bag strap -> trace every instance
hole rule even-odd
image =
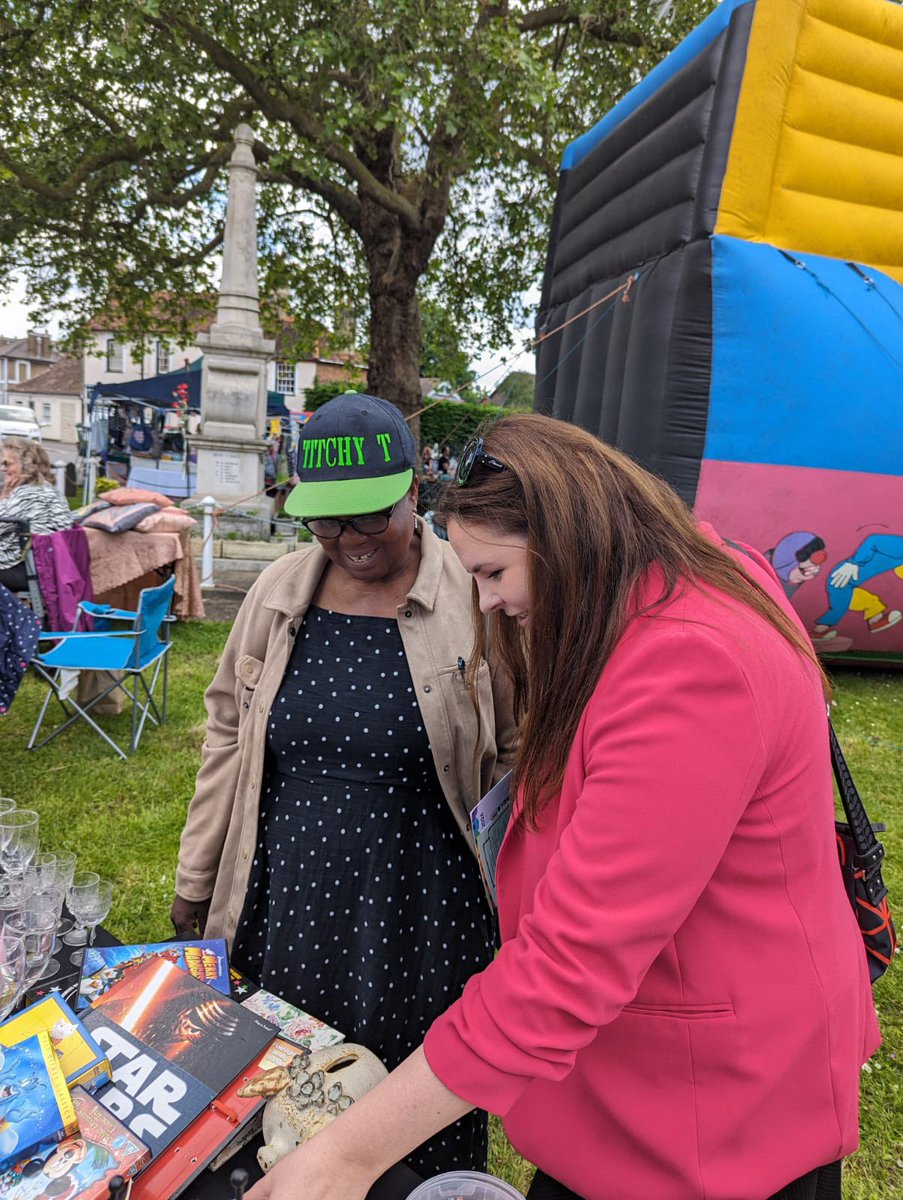
[[[871,903],[877,905],[886,897],[887,889],[881,875],[881,865],[885,855],[884,846],[877,838],[847,764],[832,724],[829,718],[829,732],[832,766],[855,850],[853,870],[863,872],[864,887]]]

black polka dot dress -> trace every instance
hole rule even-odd
[[[233,963],[262,986],[338,1027],[348,1040],[368,1046],[391,1070],[419,1045],[433,1020],[459,996],[468,978],[488,964],[493,954],[493,927],[477,869],[441,791],[396,620],[333,613],[316,607],[308,609],[270,715],[260,811],[260,836],[233,950]],[[486,1169],[486,1117],[475,1112],[432,1139],[406,1160],[424,1177],[454,1169]]]

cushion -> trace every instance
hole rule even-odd
[[[82,527],[102,530],[113,533],[123,532],[132,529],[145,518],[158,511],[157,506],[149,503],[136,503],[123,506],[113,506],[88,516],[82,523]]]
[[[111,506],[104,500],[98,499],[87,505],[83,506],[72,512],[72,521],[73,525],[80,525],[90,516]]]
[[[103,493],[103,499],[114,506],[124,506],[136,503],[151,503],[160,508],[174,505],[174,501],[169,497],[153,491],[137,488],[121,487]]]
[[[137,531],[145,533],[162,532],[178,532],[196,525],[197,521],[187,513],[173,506],[171,506],[143,518],[135,527]]]

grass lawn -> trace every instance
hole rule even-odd
[[[31,754],[24,748],[37,712],[41,692],[33,677],[25,680],[8,717],[0,719],[0,794],[13,796],[21,807],[34,807],[41,815],[41,840],[43,849],[71,849],[79,855],[79,866],[115,880],[117,887],[109,924],[124,941],[161,939],[172,934],[168,917],[179,836],[198,763],[204,723],[203,691],[215,669],[229,626],[209,622],[177,626],[171,672],[169,718],[163,730],[149,729],[136,756],[124,764],[87,728],[68,731],[49,746]],[[903,674],[848,670],[835,673],[835,725],[872,818],[888,823],[886,877],[897,900],[898,924],[903,925],[903,810],[900,783],[903,764]],[[847,1200],[897,1200],[903,1193],[903,966],[899,963],[875,988],[885,1042],[863,1074],[862,1147],[846,1170],[844,1193]],[[496,1127],[490,1169],[525,1191],[532,1170],[516,1156]],[[111,732],[126,733],[128,716],[103,718]]]

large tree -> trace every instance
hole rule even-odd
[[[134,336],[168,321],[176,334],[184,310],[175,299],[211,290],[223,224],[225,166],[237,122],[251,122],[261,174],[260,241],[263,291],[272,303],[317,327],[369,317],[370,387],[409,409],[417,403],[421,338],[420,299],[431,296],[449,309],[457,321],[497,341],[516,312],[519,295],[538,278],[561,146],[602,113],[712,6],[711,0],[588,0],[578,2],[450,0],[80,0],[8,0],[0,19],[0,281],[24,273],[35,308],[62,310],[68,327],[77,331],[91,313],[113,304]],[[160,292],[175,298],[160,309]]]

